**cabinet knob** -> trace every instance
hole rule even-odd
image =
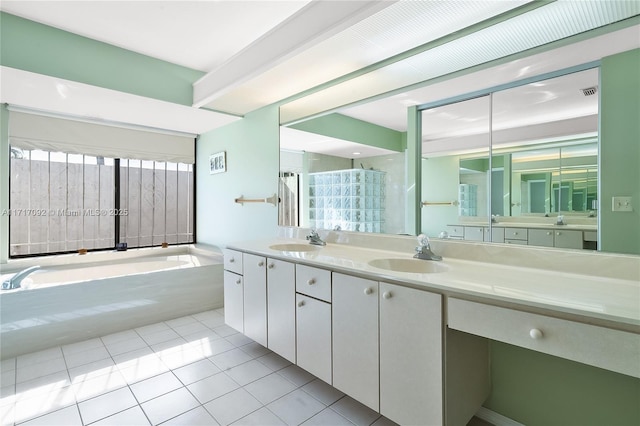
[[[229,261],[229,263],[234,263],[235,261],[235,259],[234,258],[230,258]]]
[[[552,232],[547,232],[546,235],[552,235]]]
[[[259,268],[260,267],[264,266],[264,261],[259,261],[258,264]]]
[[[298,302],[297,305],[299,307],[300,307],[304,306],[305,302],[302,300]]]
[[[275,264],[274,263],[270,263],[268,266],[269,269],[273,269],[275,266]]]
[[[392,297],[392,293],[390,292],[384,292],[383,294],[383,298],[386,299],[390,299]]]
[[[478,229],[478,232],[483,232],[483,229]]]
[[[365,295],[369,295],[373,293],[373,289],[369,287],[368,287],[364,289],[364,293]]]
[[[315,278],[312,278],[307,281],[308,285],[314,285],[316,282]]]
[[[540,330],[535,328],[530,330],[529,334],[531,338],[537,340],[542,338],[543,336],[543,332]]]
[[[518,235],[518,232],[515,232],[512,234],[517,235]]]
[[[239,284],[237,285],[241,284],[241,280],[239,279],[237,279],[236,282],[236,284]]]
[[[557,236],[561,235],[561,232],[556,232],[556,235],[559,235]]]

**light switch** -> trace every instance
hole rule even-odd
[[[615,196],[612,199],[612,212],[629,212],[633,211],[631,202],[633,197]]]

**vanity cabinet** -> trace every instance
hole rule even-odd
[[[265,257],[244,253],[243,256],[243,274],[244,286],[243,290],[244,312],[244,334],[263,346],[267,346],[267,290],[266,261]]]
[[[226,324],[240,332],[244,333],[244,313],[242,263],[242,253],[234,250],[224,249],[224,293],[225,319]]]
[[[376,411],[380,411],[379,388],[379,342],[378,317],[379,301],[378,282],[337,273],[333,273],[333,371],[334,375],[333,386],[351,396]]]
[[[583,249],[583,231],[569,230],[556,230],[554,233],[554,247],[562,248]]]
[[[331,304],[296,292],[296,333],[297,365],[329,384],[332,384],[332,371]]]
[[[289,262],[273,259],[268,259],[267,264],[267,347],[292,363],[296,363],[296,334],[295,321],[296,315],[295,302],[295,265]]]
[[[528,237],[528,244],[531,245],[547,247],[554,247],[554,234],[552,230],[542,229],[530,229]]]

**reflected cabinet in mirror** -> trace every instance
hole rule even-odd
[[[426,108],[422,111],[422,231],[429,236],[479,241],[580,249],[597,249],[598,167],[598,98],[597,93],[598,69],[583,71],[491,93],[477,98]]]
[[[280,174],[279,193],[281,198],[279,220],[280,226],[298,226],[310,228],[379,233],[403,233],[405,220],[404,198],[405,178],[405,155],[401,143],[401,132],[374,132],[380,140],[374,145],[356,142],[360,137],[371,133],[373,125],[338,114],[332,114],[326,117],[290,127],[282,126],[280,133]],[[330,135],[338,124],[343,131],[346,125],[352,127],[353,140],[341,139]],[[315,131],[303,130],[309,128]]]

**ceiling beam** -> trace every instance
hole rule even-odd
[[[394,3],[397,0],[377,0],[333,1],[313,0],[299,11],[238,53],[220,66],[207,74],[193,84],[193,106],[199,108],[234,88],[304,50],[344,30]]]

